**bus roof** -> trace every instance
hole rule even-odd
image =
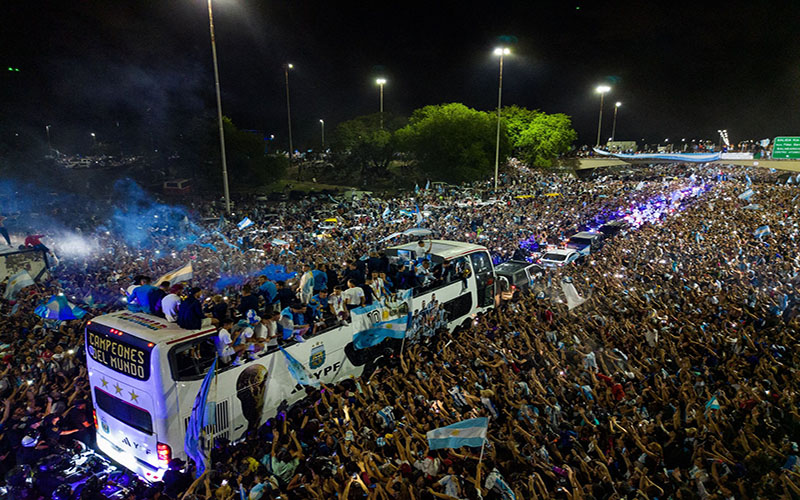
[[[189,330],[181,328],[175,323],[169,323],[163,318],[139,312],[135,313],[127,310],[122,310],[94,318],[91,322],[106,326],[123,332],[146,341],[156,344],[166,343],[171,344],[181,340],[187,340],[198,336],[216,331],[215,327],[211,326],[198,330]]]
[[[429,244],[431,247],[430,254],[445,260],[452,259],[474,251],[485,250],[485,247],[479,245],[449,240],[424,240],[425,244],[424,249],[427,250]],[[416,254],[420,249],[418,242],[405,243],[407,244],[386,248],[387,255],[396,255],[399,250],[413,251]]]

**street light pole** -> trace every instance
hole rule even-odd
[[[597,136],[596,147],[600,147],[601,128],[602,124],[603,104],[604,94],[612,89],[608,86],[603,85],[596,87],[596,92],[600,93],[601,97],[600,102],[600,109],[598,125]]]
[[[287,111],[288,131],[289,149],[289,160],[291,164],[293,153],[292,131],[291,122],[290,94],[289,89],[289,69],[293,69],[293,64],[288,63],[284,65],[285,75],[285,85],[286,91]]]
[[[622,104],[622,103],[618,101],[615,105],[613,121],[611,139],[613,142],[615,139],[615,133],[617,117],[617,113],[619,108]]]
[[[494,54],[500,56],[499,65],[499,74],[498,95],[497,118],[496,143],[495,168],[494,183],[494,191],[497,191],[498,187],[499,169],[499,149],[501,116],[502,96],[502,89],[503,67],[504,56],[510,54],[510,49],[503,47],[499,47],[494,50]]]
[[[222,167],[224,195],[225,201],[225,209],[227,214],[231,214],[231,207],[227,169],[226,152],[221,101],[218,65],[215,37],[212,6],[212,0],[208,0],[208,7],[210,34],[212,50],[212,55],[214,71],[219,133],[220,141]]]
[[[384,127],[384,85],[386,84],[386,80],[387,79],[383,78],[376,79],[376,84],[379,85],[380,101],[380,128],[383,129]]]
[[[48,155],[51,151],[52,153],[52,148],[50,134],[50,129],[51,125],[46,125],[46,129],[48,145]]]
[[[96,147],[97,143],[96,138],[96,134],[94,132],[90,133],[90,134],[93,140],[93,146]]]
[[[320,119],[319,121],[321,125],[321,137],[322,151],[324,154],[325,146],[325,123],[323,119]]]

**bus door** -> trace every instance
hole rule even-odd
[[[159,462],[168,460],[154,430],[154,418],[156,411],[153,389],[160,384],[151,382],[151,357],[153,344],[123,332],[102,325],[90,323],[87,329],[87,352],[90,359],[89,376],[94,404],[97,430],[98,446],[111,457],[131,468],[131,461],[149,465],[154,471],[157,465],[167,467]]]
[[[476,305],[480,308],[490,307],[494,305],[495,295],[495,277],[492,263],[488,253],[481,251],[469,254],[474,276],[476,281]]]

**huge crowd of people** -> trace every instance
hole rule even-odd
[[[799,188],[767,170],[697,165],[663,165],[583,179],[520,168],[494,193],[488,183],[422,190],[401,195],[344,200],[316,197],[293,203],[240,199],[235,211],[256,223],[241,230],[210,204],[195,204],[192,224],[203,231],[202,238],[186,239],[187,224],[151,234],[150,245],[133,246],[118,232],[81,228],[101,241],[99,252],[72,258],[62,255],[50,278],[1,301],[0,338],[4,364],[0,378],[0,472],[6,477],[79,440],[92,447],[94,430],[82,332],[89,317],[125,307],[140,307],[191,327],[205,320],[226,329],[250,312],[278,321],[282,310],[312,314],[316,306],[331,312],[327,320],[346,320],[348,308],[403,286],[441,278],[424,268],[400,277],[381,267],[380,247],[414,237],[394,234],[414,226],[427,227],[435,238],[474,242],[486,246],[496,261],[530,258],[547,245],[560,245],[573,232],[626,216],[632,224],[581,263],[550,270],[530,291],[476,319],[469,328],[449,333],[434,316],[414,327],[422,333],[399,359],[362,378],[323,387],[235,443],[218,441],[206,472],[195,478],[193,465],[174,459],[162,482],[130,491],[131,499],[327,499],[331,498],[430,499],[797,498],[800,494],[797,307],[800,264],[795,242],[800,229]],[[425,432],[466,419],[489,416],[486,447],[430,450]],[[34,315],[35,307],[55,293],[63,293],[90,312],[82,320],[51,322]],[[192,262],[192,285],[138,290],[143,282]],[[561,280],[569,279],[586,301],[576,306],[563,299]],[[691,191],[694,197],[669,205],[674,193]],[[12,242],[25,240],[6,220]],[[670,209],[642,209],[661,199]],[[265,269],[279,269],[281,276],[266,276]],[[739,197],[750,188],[754,197]]]

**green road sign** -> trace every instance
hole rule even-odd
[[[773,159],[800,159],[800,137],[776,137],[774,141],[772,156]]]

